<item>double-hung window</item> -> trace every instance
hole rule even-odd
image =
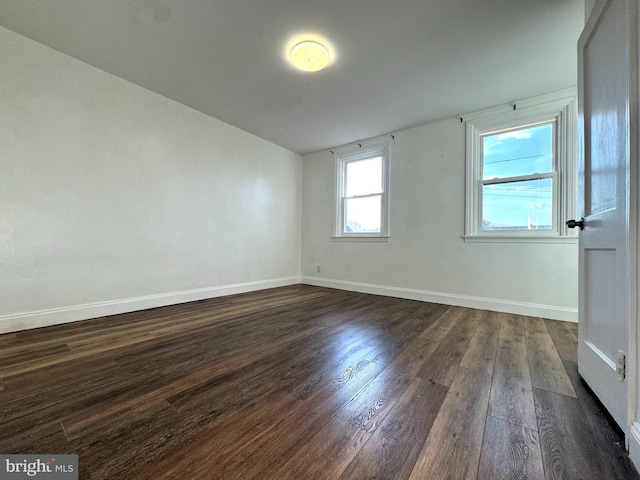
[[[360,147],[355,150],[347,150],[336,155],[336,171],[337,185],[335,225],[335,238],[354,238],[383,239],[388,238],[388,187],[389,183],[388,174],[388,142]]]
[[[531,103],[508,112],[484,116],[467,121],[467,200],[465,240],[492,240],[509,239],[516,240],[549,239],[572,236],[563,223],[575,208],[575,150],[574,146],[575,110],[573,98],[564,98],[540,104]]]
[[[545,232],[556,231],[558,219],[554,205],[557,194],[558,172],[556,164],[555,141],[557,130],[556,120],[481,135],[482,147],[482,222],[480,226],[483,232],[536,230]]]

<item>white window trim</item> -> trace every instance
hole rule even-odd
[[[465,213],[465,234],[463,238],[467,242],[527,242],[576,243],[578,233],[566,227],[565,222],[576,213],[576,121],[576,97],[574,89],[564,91],[527,100],[505,108],[487,110],[467,116],[466,129],[466,190]],[[554,228],[549,231],[534,230],[530,231],[485,231],[481,230],[482,214],[482,145],[481,136],[486,133],[551,121],[556,121],[556,151],[553,198],[555,206],[552,216]]]
[[[335,188],[334,219],[334,241],[358,241],[381,242],[388,241],[390,237],[389,230],[389,159],[390,141],[380,141],[361,142],[355,146],[346,147],[335,152],[335,175],[336,181]],[[343,231],[344,221],[344,203],[343,199],[345,180],[345,165],[349,162],[369,158],[381,155],[382,161],[382,181],[381,208],[381,232],[361,232],[349,233]]]

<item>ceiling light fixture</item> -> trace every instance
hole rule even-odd
[[[326,48],[321,44],[317,42],[308,40],[299,43],[292,48],[291,53],[291,61],[296,67],[302,70],[311,72],[318,71],[326,67],[329,61],[329,54]]]

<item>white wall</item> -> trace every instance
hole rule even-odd
[[[391,142],[390,167],[390,211],[391,239],[389,243],[333,242],[334,159],[329,151],[304,156],[302,224],[302,274],[304,283],[480,308],[573,321],[577,321],[577,244],[487,243],[467,243],[463,242],[465,195],[465,125],[457,118],[397,133]],[[316,273],[317,266],[321,266],[321,274]]]
[[[242,291],[299,282],[300,262],[300,195],[302,160],[298,155],[50,49],[0,27],[0,333],[26,328]]]
[[[306,283],[570,320],[577,319],[577,249],[575,244],[466,244],[462,239],[464,219],[464,126],[457,118],[397,133],[391,144],[391,241],[387,243],[332,242],[334,163],[329,151],[301,157],[270,143],[50,49],[0,27],[0,311],[0,332],[10,331],[237,292],[299,282],[301,269]]]

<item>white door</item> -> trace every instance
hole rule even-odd
[[[579,246],[579,337],[578,358],[580,374],[625,433],[628,426],[627,401],[627,383],[617,371],[618,357],[627,354],[630,322],[630,284],[629,277],[630,241],[634,238],[630,235],[629,204],[631,199],[630,150],[635,133],[631,130],[629,102],[635,100],[635,86],[631,81],[634,63],[630,56],[630,45],[637,29],[633,20],[637,0],[602,0],[597,3],[579,41],[579,207],[584,218],[584,229],[580,231]]]

